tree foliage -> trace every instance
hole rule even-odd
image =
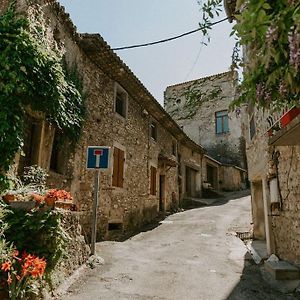
[[[300,92],[300,78],[299,74],[300,68],[300,2],[296,0],[237,0],[234,16],[236,22],[233,28],[232,34],[237,36],[238,41],[233,53],[233,68],[243,67],[244,71],[243,78],[240,88],[240,97],[232,104],[237,105],[251,102],[259,107],[275,110],[279,110],[285,106],[299,106]],[[205,3],[212,9],[220,6],[220,1],[209,1]],[[245,54],[242,59],[238,50],[238,46],[242,46]],[[211,18],[216,16],[207,12],[208,8],[204,6],[204,14]]]

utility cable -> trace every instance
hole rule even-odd
[[[200,47],[195,60],[192,66],[189,71],[185,77],[184,81],[186,81],[190,75],[193,71],[199,59],[202,49],[204,44],[203,39],[202,39]]]
[[[171,41],[194,33],[207,28],[211,28],[210,27],[228,20],[228,17],[225,18],[220,20],[212,23],[208,25],[203,26],[191,31],[178,35],[173,37],[160,40],[148,43],[132,45],[131,46],[127,46],[114,48],[111,50],[116,51],[143,47],[150,46]]]

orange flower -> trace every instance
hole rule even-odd
[[[6,272],[9,271],[11,267],[11,263],[8,261],[3,263],[2,262],[1,269],[2,270]]]
[[[8,276],[7,283],[10,285],[12,282],[12,278],[10,274]]]
[[[33,263],[33,267],[30,273],[31,273],[32,277],[36,277],[41,276],[43,275],[46,267],[46,262],[43,258],[41,259],[37,257],[37,258],[34,259]]]

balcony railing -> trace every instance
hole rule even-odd
[[[300,108],[297,108],[293,106],[292,108],[288,107],[286,107],[280,111],[279,112],[275,112],[271,114],[267,117],[267,124],[266,133],[270,136],[274,135],[275,133],[284,127],[290,122],[299,114],[300,114]]]
[[[268,127],[266,131],[269,137],[269,144],[275,146],[291,146],[300,144],[300,107],[293,107],[288,109],[283,109],[280,113],[276,113],[271,115],[267,117]]]

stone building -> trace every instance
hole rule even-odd
[[[215,190],[232,191],[245,189],[246,187],[247,171],[237,166],[228,164],[224,164],[218,161],[207,155],[204,155],[202,162],[202,170],[203,178],[202,176],[203,185],[214,189]]]
[[[244,133],[246,141],[246,151],[248,166],[248,174],[251,185],[251,192],[253,227],[254,238],[265,242],[268,255],[275,254],[281,259],[300,266],[300,217],[299,213],[300,207],[300,117],[300,109],[295,107],[289,108],[283,108],[281,112],[272,112],[259,110],[251,105],[247,105],[246,114],[243,115]],[[236,0],[224,0],[227,15],[232,16],[236,9]],[[245,54],[247,49],[244,49]]]
[[[249,179],[251,183],[252,207],[252,213],[254,229],[254,237],[259,240],[265,241],[267,249],[269,255],[273,253],[280,258],[294,263],[300,265],[300,226],[299,207],[300,191],[300,114],[287,125],[278,130],[283,119],[290,114],[292,110],[275,115],[260,111],[249,106],[248,109],[248,117],[246,121],[248,125],[248,132],[246,136],[247,144],[247,154]]]
[[[164,212],[177,207],[186,194],[201,194],[202,183],[201,164],[203,153],[203,148],[190,139],[152,96],[128,67],[110,48],[99,34],[79,34],[63,7],[56,0],[41,0],[33,1],[17,0],[17,10],[30,18],[37,15],[47,30],[47,39],[50,45],[55,45],[64,56],[68,68],[75,69],[82,85],[85,98],[86,114],[81,137],[75,144],[71,144],[58,129],[48,123],[42,114],[28,109],[25,134],[24,156],[18,155],[15,162],[20,173],[25,166],[39,164],[49,172],[48,185],[57,188],[63,188],[71,192],[81,211],[81,221],[88,235],[90,231],[91,210],[93,198],[94,172],[86,169],[86,150],[89,145],[103,145],[111,147],[110,167],[108,171],[102,174],[100,183],[101,193],[100,204],[97,212],[99,220],[98,239],[108,239],[128,232],[155,218],[160,211]],[[0,10],[4,11],[8,1],[1,0]]]
[[[196,143],[203,145],[208,153],[202,163],[203,175],[203,181],[209,183],[215,190],[238,190],[246,187],[246,180],[245,145],[242,133],[241,110],[230,111],[230,104],[236,98],[237,78],[237,74],[230,72],[223,73],[167,87],[165,94],[164,105],[166,110],[172,116],[187,135]]]

